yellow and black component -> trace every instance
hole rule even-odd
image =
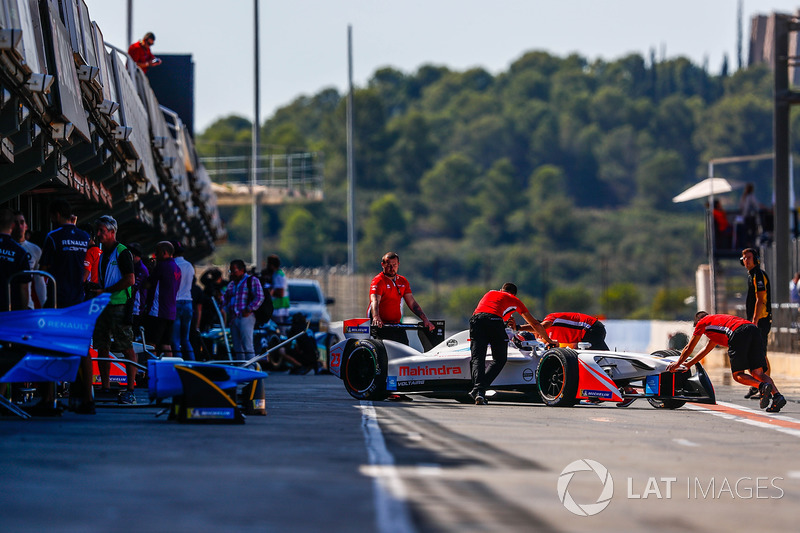
[[[214,383],[214,380],[220,381],[219,372],[225,372],[224,368],[210,366],[206,367],[175,365],[175,369],[181,381],[183,389],[183,394],[174,398],[175,410],[174,414],[179,422],[206,423],[224,423],[239,424],[244,423],[245,417],[235,400],[236,388],[224,390]]]

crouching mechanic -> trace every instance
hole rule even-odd
[[[551,313],[544,318],[541,323],[546,330],[550,338],[573,347],[577,347],[577,343],[583,342],[590,343],[592,349],[608,351],[609,349],[605,341],[606,333],[604,324],[595,317],[580,313]]]
[[[695,315],[695,329],[689,344],[683,349],[678,360],[667,367],[667,371],[674,372],[685,370],[701,360],[717,345],[728,347],[732,376],[737,382],[758,388],[761,394],[760,407],[768,412],[778,412],[787,404],[786,400],[779,392],[770,376],[765,373],[766,363],[765,350],[758,327],[751,322],[739,317],[721,314],[710,315],[702,310]],[[703,334],[709,338],[708,344],[690,360],[684,364],[694,350]]]
[[[556,346],[538,320],[533,317],[525,305],[516,297],[517,287],[512,283],[505,283],[500,291],[494,290],[487,292],[480,301],[470,320],[471,371],[473,386],[471,393],[476,405],[486,405],[485,393],[493,381],[499,374],[507,362],[508,339],[505,329],[505,322],[516,311],[528,322],[522,328],[533,332],[549,345]],[[492,354],[492,361],[486,369],[487,346],[491,346]]]

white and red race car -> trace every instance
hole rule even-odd
[[[666,350],[648,354],[583,349],[557,348],[548,349],[538,341],[518,335],[510,335],[507,363],[490,388],[495,391],[515,391],[551,406],[571,406],[583,400],[591,402],[614,402],[625,407],[638,398],[645,398],[656,408],[676,409],[688,402],[715,404],[715,396],[712,384],[701,364],[678,374],[666,372],[667,366],[678,358],[679,351]],[[472,402],[468,394],[471,388],[469,331],[461,331],[423,352],[393,341],[370,339],[370,320],[365,318],[345,320],[343,326],[345,339],[331,348],[329,370],[342,380],[348,393],[356,399],[369,400],[382,400],[394,394],[418,393],[425,396],[455,399],[464,402]],[[423,329],[420,325],[400,325],[405,329]],[[441,333],[445,329],[440,321]]]

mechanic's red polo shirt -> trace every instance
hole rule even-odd
[[[736,316],[721,314],[704,316],[697,324],[693,333],[694,337],[705,334],[712,342],[722,346],[728,347],[730,337],[735,330],[744,325],[754,325],[750,321]]]
[[[546,330],[550,338],[562,343],[577,343],[582,340],[586,332],[598,320],[594,317],[580,313],[551,313],[544,318],[543,322],[551,321],[552,325]]]
[[[493,290],[486,293],[480,301],[473,314],[484,313],[488,313],[502,317],[505,322],[514,312],[523,313],[529,312],[526,306],[515,296],[507,292],[497,290]]]
[[[374,277],[370,285],[370,295],[377,294],[381,296],[379,304],[379,311],[382,321],[389,324],[400,323],[402,318],[401,307],[401,301],[404,295],[412,292],[408,280],[404,277],[400,275],[396,275],[393,281],[382,272]]]

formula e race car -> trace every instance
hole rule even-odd
[[[666,372],[667,366],[678,358],[679,351],[667,350],[647,354],[592,350],[584,348],[547,348],[529,334],[509,334],[508,360],[502,371],[494,381],[490,389],[497,392],[512,391],[523,394],[530,401],[543,401],[546,405],[561,407],[572,406],[583,400],[590,403],[614,402],[623,408],[639,398],[645,398],[656,408],[676,409],[688,402],[715,404],[714,389],[708,376],[700,363],[685,371],[674,373]],[[343,329],[346,339],[331,348],[330,371],[341,379],[350,396],[363,400],[382,400],[392,395],[415,393],[431,397],[455,399],[462,402],[473,402],[469,394],[471,386],[469,331],[463,331],[444,340],[424,353],[394,341],[370,339],[369,319],[344,320]],[[406,329],[422,329],[421,324],[407,325],[397,325]]]

